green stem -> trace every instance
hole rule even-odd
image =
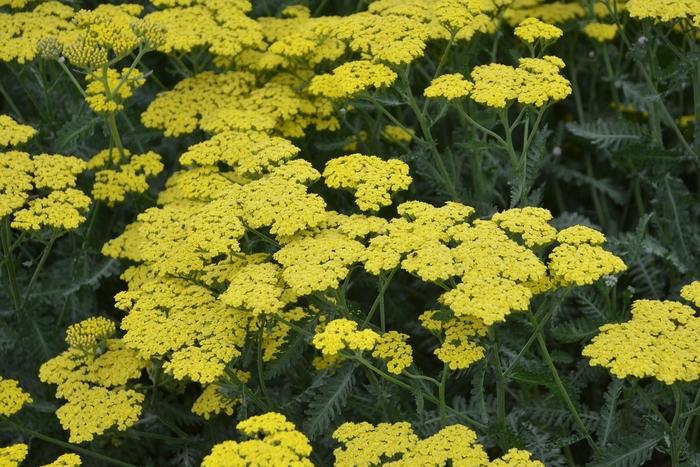
[[[113,142],[117,148],[120,156],[120,160],[125,160],[125,151],[119,133],[116,123],[115,113],[110,113],[106,118],[111,137]]]
[[[441,428],[446,426],[446,407],[447,407],[445,399],[446,387],[447,379],[449,375],[449,369],[447,363],[443,367],[440,383],[438,388],[439,404],[439,412]]]
[[[581,432],[585,437],[591,448],[597,453],[600,450],[590,435],[579,414],[564,385],[556,368],[547,347],[542,330],[537,333],[537,339],[541,353],[548,367],[560,394],[567,408],[571,413],[574,418],[576,424]],[[535,320],[534,315],[530,314],[531,319],[534,325],[537,324]]]
[[[370,363],[358,353],[349,356],[386,380],[402,388],[413,392],[415,388],[384,372]],[[488,426],[468,416],[449,406],[446,406],[446,410],[457,417],[463,420],[474,427],[480,430],[486,430]],[[436,404],[439,404],[439,399],[432,394],[422,391],[425,398]]]
[[[362,324],[363,328],[367,326],[370,322],[374,314],[379,306],[383,307],[383,298],[386,291],[398,268],[394,268],[388,275],[385,279],[380,279],[380,285],[378,293],[365,319]],[[383,317],[379,319],[381,319],[382,323],[385,321]],[[384,326],[381,327],[384,329]]]
[[[270,404],[270,399],[268,395],[266,385],[264,379],[262,351],[263,343],[263,338],[264,322],[259,324],[258,338],[257,355],[257,369],[258,377],[261,393],[264,399],[269,406]]]
[[[86,93],[82,87],[78,82],[71,71],[66,65],[64,60],[58,58],[57,62],[61,68],[69,78],[75,88],[79,91],[83,98],[87,97]]]
[[[674,416],[671,425],[671,455],[672,467],[679,467],[683,440],[683,432],[679,429],[680,425],[682,409],[682,395],[680,389],[676,383],[672,387],[673,395],[674,393],[675,407]]]
[[[115,96],[118,92],[121,87],[127,82],[129,77],[144,55],[149,50],[144,48],[140,48],[139,51],[129,67],[113,90],[111,90],[111,96]]]
[[[33,286],[45,264],[47,258],[53,246],[59,235],[52,234],[51,238],[43,250],[40,259],[28,284],[22,301],[20,305],[20,309],[24,309],[29,299],[30,293]]]
[[[0,230],[0,234],[4,256],[4,264],[8,278],[10,295],[13,302],[14,309],[19,311],[20,305],[20,295],[16,279],[16,271],[10,243],[11,235],[9,215],[2,220],[2,230]]]
[[[24,121],[24,117],[17,107],[10,95],[5,89],[0,81],[0,93],[10,107],[12,111],[19,119],[19,120]]]
[[[498,344],[495,338],[494,332],[490,329],[489,332],[489,338],[492,343],[492,352],[495,369],[496,378],[497,406],[497,425],[499,430],[504,434],[506,430],[505,391],[505,380],[501,365]]]

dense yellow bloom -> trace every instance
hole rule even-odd
[[[239,423],[236,429],[252,439],[240,442],[234,441],[225,441],[214,446],[210,454],[203,459],[202,467],[218,467],[226,465],[262,465],[274,467],[301,466],[314,466],[309,457],[312,449],[308,439],[304,434],[296,430],[295,426],[282,415],[275,412],[269,412],[262,415],[251,417]]]
[[[681,297],[688,301],[692,303],[697,307],[700,307],[700,281],[695,281],[686,285],[681,289],[680,293]]]
[[[509,314],[515,311],[524,311],[528,309],[533,294],[530,289],[509,279],[497,277],[485,277],[472,273],[468,273],[463,276],[462,281],[453,289],[442,294],[439,299],[440,303],[451,308],[457,317],[465,316],[482,321],[487,325],[494,323],[504,321]]]
[[[219,74],[207,71],[183,80],[176,84],[172,90],[160,94],[151,102],[146,110],[141,116],[142,121],[146,127],[162,129],[166,136],[177,136],[195,131],[198,127],[202,116],[217,110],[232,100],[252,90],[256,80],[253,74],[245,72],[231,72]]]
[[[131,154],[128,150],[124,150],[123,158],[118,154],[116,150],[108,149],[99,152],[88,161],[88,168],[95,170],[95,182],[93,186],[92,193],[94,199],[106,202],[109,207],[125,200],[126,194],[146,192],[149,188],[148,179],[160,173],[164,167],[160,155],[152,151],[141,154]]]
[[[386,232],[371,239],[368,247],[365,268],[368,272],[377,275],[384,271],[389,271],[399,266],[403,258],[412,253],[425,248],[432,249],[435,241],[446,243],[450,240],[450,236],[447,232],[449,228],[464,221],[474,212],[474,208],[454,202],[447,202],[443,207],[435,207],[426,203],[415,201],[409,201],[398,206],[398,212],[403,217],[392,219],[386,227]],[[450,273],[449,266],[434,264],[424,251],[408,262],[408,268],[427,277],[440,277]]]
[[[69,441],[73,443],[79,443],[93,440],[95,436],[99,436],[109,429],[114,428],[120,431],[124,431],[135,424],[140,417],[144,398],[143,394],[127,389],[118,389],[110,390],[100,387],[86,387],[74,392],[68,402],[56,410],[56,415],[64,429],[70,432]]]
[[[376,211],[383,207],[391,204],[391,195],[397,192],[408,188],[412,180],[409,174],[409,167],[405,162],[395,159],[385,161],[376,156],[369,156],[358,154],[351,155],[334,158],[327,162],[323,174],[327,187],[347,189],[354,193],[357,205],[362,211]]]
[[[513,448],[501,457],[489,463],[487,467],[511,467],[515,466],[520,467],[545,467],[545,464],[540,461],[533,460],[530,452],[514,448]]]
[[[559,28],[553,25],[543,22],[536,18],[527,18],[516,27],[514,32],[517,37],[529,44],[532,44],[539,40],[550,42],[558,39],[563,36],[563,31]]]
[[[345,319],[337,319],[330,322],[319,332],[313,337],[312,344],[325,355],[336,355],[342,350],[346,348],[356,351],[371,350],[380,338],[378,334],[370,329],[358,330],[358,326],[356,322]]]
[[[488,327],[480,320],[467,317],[452,317],[446,320],[441,320],[434,318],[442,311],[438,310],[431,310],[423,313],[419,318],[422,326],[438,336],[444,333],[441,345],[433,353],[452,370],[465,369],[483,358],[485,354],[485,348],[474,341],[477,337],[486,335]]]
[[[487,106],[497,108],[503,108],[518,97],[521,88],[523,84],[523,76],[514,68],[510,66],[499,64],[490,64],[475,67],[471,72],[471,76],[474,86],[469,95],[474,101]]]
[[[70,37],[70,32],[76,27],[69,21],[74,13],[73,7],[56,1],[39,2],[33,11],[25,11],[8,14],[0,12],[0,61],[5,62],[15,61],[21,64],[34,60],[38,54],[37,46],[40,40],[47,36]]]
[[[106,114],[115,113],[124,109],[123,102],[133,95],[134,91],[141,87],[145,82],[145,76],[139,72],[125,68],[120,71],[110,68],[95,70],[94,72],[87,74],[86,101],[92,110],[99,114]]]
[[[36,130],[31,126],[20,124],[7,115],[0,115],[0,147],[15,146],[25,143],[29,140],[36,134]]]
[[[364,258],[364,245],[340,233],[329,230],[325,230],[315,236],[307,236],[292,240],[274,254],[274,259],[283,265],[282,276],[284,280],[297,295],[301,296],[337,288],[339,284],[349,273],[350,267]]]
[[[33,183],[35,188],[46,188],[54,190],[59,190],[76,186],[76,177],[86,169],[86,162],[76,157],[57,155],[40,154],[42,155],[33,156]]]
[[[60,455],[55,461],[51,463],[43,465],[42,467],[78,467],[82,465],[82,460],[79,455],[72,453]]]
[[[113,336],[116,330],[115,322],[103,317],[91,317],[68,327],[66,331],[66,341],[70,347],[84,349],[92,349],[101,342]]]
[[[585,17],[587,12],[582,4],[578,2],[563,2],[559,1],[551,3],[543,3],[539,1],[525,0],[516,1],[504,12],[504,18],[510,25],[514,26],[527,19],[532,17],[537,18],[546,23],[553,24],[562,24],[575,19]]]
[[[583,29],[584,34],[594,40],[601,43],[612,41],[618,33],[618,26],[615,24],[607,24],[595,22],[592,22],[585,25]]]
[[[346,422],[336,429],[333,436],[342,446],[334,450],[335,462],[336,467],[368,467],[378,465],[401,467],[424,465],[462,465],[472,467],[508,466],[529,467],[545,467],[541,462],[531,460],[530,453],[513,449],[500,459],[490,462],[484,447],[477,443],[477,434],[464,425],[449,425],[432,435],[422,439],[417,436],[408,422],[388,423],[381,423],[375,426],[366,422]]]
[[[583,285],[591,284],[604,276],[616,274],[624,271],[628,268],[620,258],[598,246],[583,243],[578,245],[562,244],[554,248],[550,254],[548,266],[552,279],[562,286]]]
[[[458,73],[454,73],[452,74],[446,74],[432,80],[429,86],[424,91],[424,96],[430,98],[444,98],[450,100],[454,100],[466,97],[474,86],[470,81],[466,80],[462,74]]]
[[[381,423],[375,426],[366,422],[355,423],[351,422],[346,422],[336,429],[331,436],[343,446],[334,450],[335,462],[335,467],[368,467],[382,464],[387,461],[410,451],[419,440],[408,422],[401,422],[392,424],[386,423]]]
[[[363,91],[391,86],[397,77],[396,73],[385,65],[365,60],[358,60],[344,63],[333,70],[332,73],[314,76],[309,86],[309,92],[315,95],[320,95],[335,99],[347,99]]]
[[[189,147],[187,151],[180,156],[180,164],[187,165],[211,166],[221,163],[228,165],[235,172],[242,175],[259,175],[295,157],[301,150],[285,138],[270,136],[264,133],[258,132],[226,131],[218,134],[207,140]]]
[[[427,282],[437,282],[444,281],[457,274],[458,271],[452,256],[452,252],[448,247],[437,240],[427,240],[421,247],[409,253],[401,263],[401,267],[406,271],[413,274]]]
[[[3,217],[22,207],[28,198],[33,186],[32,182],[33,162],[29,154],[17,151],[11,151],[4,153],[0,153],[0,217]]]
[[[22,443],[15,444],[5,447],[0,447],[0,465],[4,467],[18,467],[26,457],[29,449],[27,445]]]
[[[533,247],[545,245],[552,242],[556,237],[556,230],[547,222],[552,219],[551,213],[547,209],[533,207],[527,207],[523,208],[513,208],[493,215],[491,220],[502,229],[507,232],[521,236],[526,246]]]
[[[218,298],[228,305],[249,310],[256,316],[262,314],[274,314],[281,311],[288,303],[296,300],[296,296],[285,289],[285,285],[282,280],[280,267],[271,263],[264,263],[260,264],[250,264],[243,267],[231,277],[229,287]]]
[[[412,348],[407,342],[409,336],[405,334],[394,331],[388,331],[382,335],[376,343],[372,353],[373,357],[386,360],[387,370],[391,373],[398,375],[405,369],[409,367],[413,362],[413,352]]]
[[[541,58],[520,58],[520,67],[514,68],[506,65],[496,64],[483,65],[475,67],[471,74],[474,87],[469,95],[474,101],[493,108],[504,108],[516,100],[523,105],[532,105],[540,107],[549,102],[562,100],[572,93],[570,82],[559,73],[564,66],[563,61],[557,57],[548,56]]]
[[[20,388],[17,380],[0,378],[0,416],[10,416],[18,412],[25,404],[33,402],[31,396]]]
[[[123,4],[119,5],[103,4],[92,10],[80,10],[73,17],[73,22],[80,28],[80,33],[76,40],[87,46],[103,51],[106,55],[110,50],[118,57],[123,57],[139,45],[139,38],[133,30],[131,24],[141,12],[143,7],[136,4]],[[70,46],[66,50],[66,58],[77,66],[83,65],[72,61],[75,57],[69,52]],[[87,68],[97,68],[91,66]]]
[[[27,207],[16,212],[11,226],[17,230],[37,231],[44,227],[70,231],[78,228],[86,220],[82,214],[91,204],[90,198],[78,190],[71,188],[63,190],[53,191],[44,198],[39,198],[29,201]]]
[[[632,18],[641,19],[652,19],[656,21],[669,22],[700,14],[700,7],[695,0],[629,0],[626,4],[626,9]]]
[[[602,245],[606,240],[605,235],[597,230],[583,225],[577,225],[563,229],[558,232],[555,239],[560,243],[576,245],[587,243],[593,245]]]
[[[639,378],[652,377],[666,384],[672,384],[677,381],[694,381],[700,378],[700,343],[697,338],[700,328],[700,318],[695,317],[695,310],[678,302],[653,300],[638,300],[632,303],[632,319],[624,323],[616,324],[606,324],[600,328],[600,334],[593,338],[592,342],[584,348],[582,354],[590,359],[590,364],[605,367],[614,375],[621,379],[630,376]]]

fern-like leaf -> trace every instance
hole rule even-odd
[[[597,147],[601,149],[607,149],[618,150],[623,146],[635,143],[640,143],[644,138],[644,129],[640,124],[631,121],[619,119],[600,119],[594,122],[575,123],[573,122],[566,125],[569,131],[575,135],[589,141]]]
[[[354,372],[357,367],[353,364],[347,364],[342,367],[331,377],[326,380],[326,384],[315,394],[305,412],[307,419],[304,425],[304,430],[312,440],[320,434],[327,432],[330,427],[340,414],[347,401],[354,384]]]
[[[634,467],[641,466],[650,459],[656,446],[662,438],[658,437],[647,439],[635,437],[628,437],[625,441],[624,445],[602,449],[590,465],[593,467]]]

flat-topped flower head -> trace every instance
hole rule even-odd
[[[409,367],[413,362],[413,349],[407,342],[409,336],[405,334],[394,331],[388,331],[382,335],[376,343],[372,353],[373,357],[385,360],[388,372],[397,375],[401,374],[403,370]]]
[[[70,326],[66,331],[66,342],[71,347],[83,349],[92,349],[100,343],[113,336],[116,330],[115,322],[103,317],[92,317]]]
[[[356,322],[345,319],[336,319],[325,325],[322,330],[315,335],[312,341],[314,347],[321,351],[323,355],[335,355],[345,348],[356,351],[371,350],[380,338],[378,334],[370,329],[358,330],[358,326]]]
[[[203,460],[202,467],[217,467],[227,465],[262,465],[274,467],[284,467],[289,466],[310,467],[314,465],[309,458],[312,448],[308,438],[281,414],[274,412],[270,412],[249,418],[237,424],[237,430],[252,439],[244,441],[225,441],[214,446],[211,451]]]
[[[564,243],[555,247],[549,255],[548,267],[552,279],[561,286],[586,285],[594,283],[604,276],[617,274],[626,270],[627,266],[619,257],[597,245],[592,245],[587,243],[575,244]]]
[[[308,88],[311,94],[324,96],[333,99],[347,99],[363,91],[391,86],[397,78],[397,74],[389,67],[380,63],[375,63],[368,60],[360,60],[344,63],[336,68],[329,74],[318,75],[313,78]]]
[[[396,159],[384,160],[376,156],[370,156],[359,154],[353,154],[346,156],[338,157],[330,160],[326,165],[323,176],[328,187],[347,189],[354,193],[357,205],[362,211],[377,211],[382,207],[391,205],[391,195],[399,191],[407,189],[412,181],[409,171],[409,166],[404,162]]]
[[[517,37],[527,43],[532,44],[539,40],[550,42],[558,39],[563,36],[563,31],[556,26],[544,22],[536,18],[527,18],[516,27],[514,32]]]
[[[32,398],[27,392],[23,391],[19,385],[18,381],[11,379],[5,379],[0,376],[0,416],[6,416],[8,417],[18,412],[24,405],[32,402]]]
[[[428,87],[424,91],[424,96],[430,98],[443,98],[449,100],[454,100],[466,97],[474,86],[470,81],[466,80],[462,74],[458,73],[454,73],[452,74],[446,74],[433,79]]]
[[[632,319],[626,322],[617,324],[606,324],[600,328],[600,333],[583,350],[582,354],[590,359],[590,365],[605,367],[618,378],[634,377],[639,378],[651,377],[668,385],[678,381],[692,382],[700,379],[700,343],[697,338],[700,328],[700,318],[695,317],[695,310],[689,306],[673,301],[647,300],[637,300],[632,305]]]
[[[584,34],[593,40],[601,43],[610,42],[616,37],[619,27],[615,24],[609,24],[596,22],[592,22],[585,25],[583,29]]]
[[[16,444],[4,447],[0,447],[0,465],[11,467],[16,467],[20,466],[27,456],[29,451],[28,445],[21,443]]]
[[[695,281],[686,285],[681,289],[680,293],[681,297],[690,302],[697,307],[700,307],[700,281]]]
[[[37,130],[28,125],[24,125],[17,122],[8,115],[0,115],[0,148],[16,146],[27,142],[36,134]]]

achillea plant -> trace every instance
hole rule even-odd
[[[697,204],[700,164],[700,7],[691,1],[647,0],[482,0],[264,1],[147,0],[131,3],[0,0],[0,465],[204,465],[355,465],[582,466],[693,465],[700,454],[700,353],[696,307],[700,306],[700,231]]]

